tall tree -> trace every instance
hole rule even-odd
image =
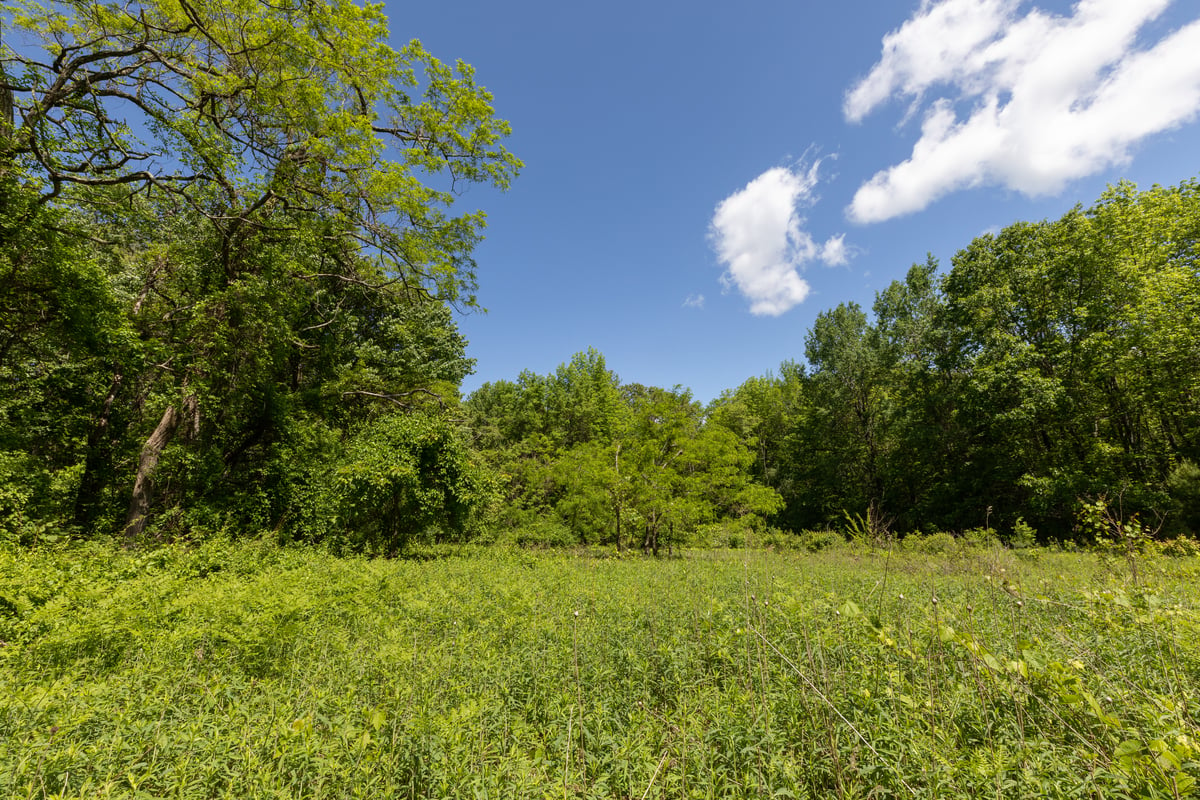
[[[889,355],[863,309],[853,302],[819,314],[805,341],[805,354],[812,367],[808,386],[813,408],[802,438],[796,441],[805,451],[815,482],[826,494],[818,501],[825,516],[831,520],[846,511],[871,509],[878,515],[889,502],[886,464],[892,444],[889,429],[893,389],[889,381]]]
[[[13,122],[0,137],[0,165],[17,227],[47,223],[47,210],[59,212],[53,229],[100,246],[104,268],[136,338],[103,385],[91,387],[93,431],[87,441],[121,440],[110,462],[135,464],[125,530],[134,537],[146,523],[158,471],[174,443],[186,444],[172,465],[176,475],[217,475],[232,487],[260,477],[270,452],[306,414],[334,425],[357,425],[354,408],[370,402],[403,411],[456,387],[468,364],[444,304],[474,304],[474,247],[483,232],[483,213],[452,214],[456,189],[474,181],[506,187],[520,164],[501,144],[509,126],[493,115],[490,95],[476,84],[469,66],[445,67],[414,41],[398,51],[389,46],[386,20],[378,9],[340,0],[267,3],[255,0],[147,3],[68,2],[46,5],[20,1],[13,9],[13,26],[41,47],[3,51],[3,66],[13,101]],[[81,487],[92,487],[101,459],[89,451]],[[116,409],[126,412],[128,428],[115,430]]]

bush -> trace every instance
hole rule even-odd
[[[752,546],[755,541],[755,534],[752,526],[746,518],[703,524],[697,526],[691,539],[692,543],[698,547],[741,549]],[[764,544],[779,546],[785,541],[777,530],[775,537],[767,536],[771,541],[764,540]]]
[[[1159,543],[1160,552],[1164,555],[1171,557],[1188,557],[1200,555],[1200,543],[1193,539],[1186,537],[1179,537],[1172,539],[1166,540]]]
[[[0,450],[0,541],[27,546],[37,543],[54,543],[66,537],[69,531],[66,519],[78,487],[83,465],[79,464],[55,471],[46,469],[39,459],[25,453]]]
[[[1035,547],[1037,544],[1037,533],[1035,529],[1027,523],[1022,517],[1018,517],[1013,526],[1013,530],[1009,542],[1010,546],[1016,549],[1023,549]]]
[[[961,534],[960,540],[962,546],[987,549],[1001,545],[1001,542],[999,537],[994,529],[987,527],[985,528],[974,528],[965,530]]]
[[[1193,534],[1200,534],[1200,468],[1194,462],[1183,460],[1168,476],[1167,485],[1173,504],[1173,509],[1181,524]]]
[[[799,535],[799,543],[801,547],[809,552],[817,552],[843,545],[846,541],[843,535],[837,531],[824,529],[822,530],[803,530]]]
[[[335,516],[326,522],[333,535],[351,550],[395,554],[427,532],[435,532],[437,539],[466,540],[481,511],[489,504],[493,490],[490,477],[450,422],[437,416],[418,414],[394,414],[369,423],[349,443],[346,454],[323,489],[322,510]]]
[[[578,539],[571,529],[557,519],[549,518],[543,518],[528,523],[517,528],[510,534],[512,542],[522,547],[540,547],[544,548],[569,547],[578,543]]]
[[[904,539],[906,548],[917,552],[933,555],[943,555],[958,551],[960,547],[959,540],[949,533],[943,532],[936,532],[924,536],[916,535],[910,535]]]

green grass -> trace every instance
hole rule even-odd
[[[913,547],[890,553],[837,547],[816,553],[702,552],[668,560],[477,550],[425,561],[338,558],[314,551],[218,541],[133,554],[96,544],[49,552],[0,553],[0,797],[556,798],[1185,797],[1200,774],[1200,590],[1200,559],[1147,558],[1138,565],[1136,584],[1127,563],[1089,554],[979,548],[932,554]]]

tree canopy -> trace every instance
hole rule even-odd
[[[10,117],[0,135],[0,267],[6,276],[0,366],[7,379],[2,405],[7,463],[36,459],[43,484],[12,489],[9,514],[73,525],[104,524],[138,536],[157,508],[202,515],[207,523],[287,524],[288,498],[332,469],[338,447],[379,423],[391,439],[398,429],[382,421],[395,412],[437,416],[457,400],[457,386],[471,366],[447,305],[474,305],[475,265],[471,254],[485,227],[482,211],[454,212],[457,191],[471,182],[506,188],[521,164],[501,143],[509,131],[467,65],[445,66],[414,41],[393,50],[380,9],[320,0],[281,4],[221,2],[15,4],[2,64]]]

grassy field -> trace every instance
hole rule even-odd
[[[1156,557],[1131,562],[1092,554],[1006,550],[998,546],[827,550],[819,552],[698,551],[674,560],[475,549],[424,561],[338,558],[320,552],[218,541],[132,554],[97,544],[41,553],[0,553],[0,797],[301,798],[553,798],[1192,797],[1200,770],[1200,559]]]

